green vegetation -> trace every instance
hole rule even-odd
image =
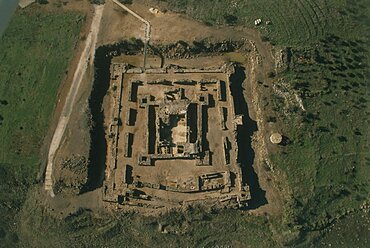
[[[133,2],[133,0],[119,0],[120,3],[125,4],[132,4]]]
[[[79,209],[64,219],[59,219],[49,216],[47,211],[39,207],[35,209],[35,198],[29,198],[24,207],[22,218],[23,222],[22,241],[33,247],[44,247],[51,243],[55,247],[183,247],[277,247],[272,238],[272,234],[268,227],[266,217],[258,217],[246,215],[240,215],[240,211],[234,210],[212,211],[208,213],[200,207],[187,208],[184,212],[170,212],[159,217],[147,217],[134,213],[124,213],[116,212],[112,214],[106,213],[101,214],[85,209]],[[44,233],[46,228],[48,232]]]
[[[50,13],[23,11],[18,11],[13,18],[8,28],[0,41],[0,134],[0,220],[0,243],[4,244],[8,240],[17,240],[16,235],[12,233],[11,226],[15,215],[21,207],[29,186],[34,183],[39,165],[39,159],[40,147],[46,134],[56,100],[58,88],[66,73],[67,66],[72,56],[73,50],[79,36],[79,32],[83,17],[76,13]]]
[[[49,3],[48,0],[38,0],[36,1],[40,4],[48,4]]]
[[[317,247],[368,247],[370,243],[370,216],[368,210],[367,213],[357,213],[353,214],[348,217],[342,219],[332,226],[329,231],[320,242],[317,243]]]
[[[277,126],[287,139],[286,145],[276,149],[270,158],[275,170],[285,173],[289,195],[284,198],[284,215],[269,217],[245,215],[239,211],[221,211],[208,213],[196,208],[183,213],[172,212],[162,216],[158,219],[130,214],[109,216],[82,209],[67,218],[58,219],[49,215],[48,210],[38,206],[40,199],[30,194],[22,210],[22,219],[19,230],[29,247],[57,246],[62,247],[114,247],[118,244],[130,247],[150,247],[154,244],[160,247],[213,247],[227,245],[235,247],[274,247],[283,244],[299,246],[368,247],[370,193],[368,102],[369,61],[370,53],[369,5],[366,0],[353,1],[339,0],[286,0],[282,1],[208,0],[166,0],[169,9],[183,12],[210,25],[222,24],[254,27],[254,19],[261,18],[263,23],[257,27],[263,35],[262,39],[286,50],[288,55],[287,69],[282,72],[266,72],[267,78],[275,83],[283,82],[289,93],[297,94],[302,100],[305,111],[297,104],[289,105],[283,97],[276,95],[271,96],[272,88],[263,82],[258,82],[261,92],[267,96],[265,105],[266,121]],[[82,19],[80,15],[72,13],[40,13],[18,12],[0,43],[0,235],[0,244],[10,248],[19,239],[11,225],[14,218],[24,202],[27,189],[34,181],[39,160],[39,149],[46,131],[54,105],[58,87],[63,77],[77,39]],[[169,231],[168,235],[158,231],[158,222]]]
[[[288,145],[272,155],[273,163],[286,173],[293,192],[291,205],[294,211],[290,217],[290,225],[299,226],[303,229],[312,231],[321,230],[327,227],[335,220],[358,209],[369,197],[370,188],[369,151],[368,143],[369,137],[369,127],[365,124],[368,118],[367,114],[368,108],[367,81],[369,76],[368,63],[368,39],[348,40],[333,35],[321,41],[316,48],[304,49],[296,48],[292,49],[292,62],[289,70],[279,76],[290,85],[291,89],[302,97],[306,111],[296,108],[291,108],[284,112],[280,111],[286,107],[284,99],[277,97],[273,99],[273,108],[278,118],[283,123],[281,130],[290,140]]]
[[[284,219],[289,228],[298,229],[303,233],[307,233],[306,242],[312,242],[312,238],[327,231],[332,224],[350,213],[355,213],[347,219],[357,218],[360,207],[369,201],[370,192],[369,147],[369,126],[367,125],[369,108],[368,81],[370,77],[369,62],[370,49],[366,23],[368,19],[361,14],[368,13],[368,5],[366,9],[358,0],[357,5],[349,6],[347,12],[352,13],[352,23],[357,27],[350,32],[345,29],[340,33],[334,30],[332,34],[328,34],[310,46],[296,46],[288,50],[291,57],[288,70],[280,74],[276,80],[281,79],[288,84],[291,90],[302,98],[306,111],[302,111],[299,107],[291,107],[286,110],[286,104],[282,98],[274,97],[271,105],[282,131],[289,140],[288,144],[273,155],[271,159],[276,166],[286,173],[292,194],[287,202],[286,212]],[[364,242],[366,236],[361,236],[357,229],[347,229],[354,236],[360,236],[359,243]],[[334,234],[339,230],[333,229]]]
[[[370,197],[369,142],[369,127],[368,123],[369,107],[368,82],[370,78],[369,64],[370,60],[370,7],[368,1],[346,1],[296,0],[274,1],[265,0],[255,1],[213,1],[209,0],[197,1],[189,0],[183,1],[165,0],[168,4],[168,8],[188,14],[195,18],[208,24],[237,24],[252,27],[255,19],[262,18],[262,23],[256,27],[262,32],[262,41],[269,41],[278,48],[286,49],[288,60],[287,69],[280,73],[266,72],[266,76],[276,84],[280,81],[292,97],[288,100],[276,94],[271,98],[272,89],[261,85],[260,90],[266,94],[265,104],[266,121],[272,120],[287,139],[286,145],[281,147],[271,155],[272,164],[287,176],[290,194],[286,197],[283,217],[273,220],[274,229],[283,236],[283,243],[300,242],[305,245],[311,244],[318,237],[329,230],[329,227],[347,215],[348,223],[358,221],[358,217],[351,217],[360,215],[360,206],[368,202]],[[303,110],[295,100],[295,94],[301,98],[305,110]],[[326,237],[335,237],[338,230],[334,228]],[[357,229],[352,229],[351,235],[362,235]],[[365,240],[360,238],[359,244]],[[292,105],[288,101],[296,102]]]
[[[90,0],[88,1],[92,4],[95,4],[100,5],[105,3],[105,0]]]
[[[204,22],[208,24],[236,24],[249,27],[254,27],[254,20],[259,18],[263,21],[258,27],[264,37],[268,37],[274,44],[281,45],[294,45],[303,46],[312,44],[325,37],[329,34],[355,38],[363,37],[363,33],[358,32],[359,28],[356,19],[360,20],[364,23],[369,23],[369,18],[366,14],[367,1],[333,0],[326,1],[322,0],[286,0],[282,1],[262,0],[255,1],[235,0],[224,1],[224,0],[160,0],[168,3],[168,8],[175,11],[184,12],[196,19]]]

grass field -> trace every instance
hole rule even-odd
[[[203,208],[194,207],[184,212],[170,212],[159,217],[145,217],[139,214],[118,212],[101,214],[84,209],[80,209],[63,220],[48,216],[47,211],[41,208],[35,208],[35,198],[29,198],[23,210],[22,220],[23,230],[23,242],[33,247],[44,247],[51,243],[55,248],[72,247],[197,247],[277,247],[269,228],[267,218],[245,215],[240,215],[240,211],[232,210],[213,211],[206,213]],[[159,223],[166,229],[166,233],[159,231]],[[46,228],[48,232],[44,232]]]
[[[304,246],[308,246],[322,234],[327,232],[334,223],[349,215],[345,220],[349,223],[359,223],[360,207],[370,201],[370,189],[369,115],[370,37],[370,3],[366,1],[325,0],[245,1],[232,0],[228,1],[192,0],[182,1],[166,0],[169,9],[182,12],[211,25],[217,24],[242,25],[252,27],[255,19],[260,18],[264,21],[258,27],[265,39],[281,48],[289,47],[290,58],[288,68],[273,79],[273,83],[283,82],[288,92],[296,94],[302,98],[305,111],[301,110],[298,104],[292,105],[279,95],[271,95],[272,89],[264,89],[261,85],[261,91],[267,92],[264,104],[268,104],[264,111],[271,116],[266,116],[266,120],[277,120],[275,125],[288,139],[288,144],[276,150],[270,158],[275,167],[286,174],[292,194],[286,198],[285,212],[281,222],[275,223],[276,228],[283,232],[290,230],[292,238],[300,239]],[[364,241],[364,233],[351,225],[349,234],[360,237],[357,245]],[[326,237],[334,237],[341,234],[334,228]],[[369,229],[364,232],[370,235]],[[363,218],[368,220],[368,214]]]
[[[47,13],[31,11],[18,11],[12,19],[5,33],[0,41],[0,150],[0,239],[7,240],[16,238],[9,227],[24,200],[29,186],[34,183],[39,165],[40,147],[47,130],[56,101],[57,92],[61,82],[65,76],[67,67],[79,36],[79,31],[84,17],[77,13]]]
[[[359,28],[353,20],[358,18],[364,21],[364,23],[368,22],[369,18],[366,14],[366,1],[330,0],[286,0],[282,1],[262,0],[255,1],[235,0],[224,1],[222,0],[186,0],[182,1],[172,0],[161,0],[168,3],[168,8],[175,11],[184,12],[194,18],[209,24],[230,24],[241,25],[249,27],[254,27],[254,20],[261,18],[263,22],[257,27],[263,35],[269,38],[274,44],[288,46],[297,45],[299,46],[310,45],[329,34],[332,34],[355,38],[363,35],[357,31]],[[267,25],[266,21],[271,21]]]
[[[370,228],[370,219],[369,212],[365,213],[356,213],[349,216],[338,221],[335,225],[331,227],[327,234],[317,243],[317,247],[326,247],[330,246],[335,247],[368,247],[370,243],[370,234],[369,236]]]
[[[368,168],[369,149],[368,144],[369,137],[368,116],[368,86],[367,82],[369,74],[368,65],[368,39],[356,39],[346,40],[335,36],[331,36],[320,42],[318,46],[312,49],[293,49],[291,69],[281,75],[294,92],[298,92],[303,97],[303,103],[307,111],[302,111],[297,108],[288,109],[288,116],[284,114],[285,119],[278,111],[284,108],[284,102],[279,98],[274,98],[274,107],[279,118],[284,124],[283,132],[291,140],[291,144],[280,150],[274,157],[275,162],[288,172],[296,195],[311,212],[321,212],[326,208],[330,213],[338,208],[352,208],[368,198],[370,172]],[[315,205],[318,210],[311,210]]]
[[[118,216],[101,215],[85,210],[77,211],[75,215],[62,220],[52,218],[30,195],[22,211],[21,230],[30,247],[43,247],[53,245],[57,247],[115,247],[119,244],[129,247],[180,247],[250,247],[275,247],[282,243],[297,242],[304,247],[326,246],[344,247],[355,246],[366,247],[369,235],[369,214],[361,208],[370,204],[370,179],[369,128],[368,122],[369,108],[368,82],[370,78],[369,65],[369,7],[366,0],[353,1],[337,0],[285,0],[279,1],[265,0],[255,1],[233,0],[228,1],[214,0],[166,0],[169,9],[182,11],[195,18],[212,25],[221,24],[242,25],[252,27],[255,18],[262,18],[263,24],[257,27],[268,41],[282,48],[288,47],[291,54],[288,69],[276,75],[274,81],[280,80],[286,84],[290,93],[295,93],[301,97],[306,111],[288,104],[282,97],[272,94],[271,88],[260,88],[268,95],[266,113],[277,120],[276,125],[288,139],[287,145],[276,149],[270,158],[276,169],[285,174],[291,193],[285,200],[283,216],[269,218],[244,215],[237,211],[224,211],[207,214],[195,209],[185,214],[173,213],[158,218],[143,218],[129,214]],[[34,180],[39,160],[39,149],[46,131],[55,102],[56,94],[72,54],[83,18],[77,13],[64,13],[17,12],[0,43],[0,246],[11,247],[19,238],[10,225],[21,207],[28,189]],[[179,234],[163,234],[157,231],[158,223],[166,225]]]
[[[365,37],[361,39],[345,39],[335,36],[331,36],[321,40],[315,48],[298,48],[292,49],[292,63],[289,70],[278,76],[289,85],[291,90],[302,97],[306,112],[296,107],[287,108],[286,104],[282,98],[275,96],[272,104],[282,133],[289,138],[289,144],[272,155],[272,162],[287,174],[293,193],[291,207],[294,211],[289,222],[290,226],[298,226],[305,231],[321,231],[328,227],[335,221],[352,212],[358,212],[363,203],[369,202],[370,182],[369,157],[369,131],[368,118],[369,108],[368,101],[369,59],[369,40]]]

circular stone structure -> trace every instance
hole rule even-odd
[[[282,138],[283,139],[281,134],[279,133],[273,133],[272,135],[271,133],[270,140],[273,144],[280,144],[282,142]]]

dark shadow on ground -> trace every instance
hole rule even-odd
[[[155,56],[156,55],[160,57],[160,68],[163,68],[164,66],[165,59],[162,53],[155,47],[149,44],[148,43],[148,48],[151,49]]]
[[[95,76],[92,91],[89,100],[89,105],[92,117],[93,125],[90,132],[91,138],[91,144],[89,157],[90,161],[88,172],[88,177],[87,184],[82,191],[83,192],[96,189],[102,185],[104,178],[105,162],[107,151],[107,147],[105,137],[105,133],[103,125],[104,119],[104,113],[102,110],[103,99],[106,94],[109,87],[110,75],[110,67],[111,57],[107,55],[107,47],[100,47],[96,50],[94,63],[95,69]]]
[[[128,41],[124,41],[115,44],[102,46],[96,49],[94,64],[95,69],[93,87],[89,100],[89,105],[92,117],[93,125],[91,128],[91,144],[89,157],[90,161],[88,172],[88,178],[87,183],[81,191],[81,193],[93,190],[102,186],[104,179],[105,166],[106,162],[107,146],[105,137],[104,122],[104,113],[102,110],[103,99],[107,92],[110,82],[110,69],[111,61],[114,56],[118,56],[122,54],[132,55],[140,53],[143,47],[143,44],[141,40],[132,40]]]
[[[235,113],[237,115],[244,115],[243,120],[243,125],[238,126],[237,132],[238,153],[238,160],[242,167],[243,178],[246,178],[245,182],[250,186],[251,199],[248,203],[248,209],[255,209],[265,204],[267,204],[267,200],[265,196],[265,191],[261,189],[259,184],[258,177],[253,167],[254,160],[255,156],[254,150],[252,148],[252,136],[254,132],[258,130],[256,122],[250,118],[248,108],[248,106],[243,93],[244,92],[243,83],[246,77],[245,75],[244,68],[238,65],[235,69],[235,73],[231,75],[230,80],[230,85],[231,93],[234,99]]]

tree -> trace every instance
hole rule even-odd
[[[225,15],[224,18],[226,24],[229,25],[235,25],[237,22],[238,18],[236,16],[232,15]]]
[[[118,0],[120,3],[125,4],[132,4],[133,2],[133,0]]]
[[[106,3],[105,2],[105,0],[90,0],[88,1],[92,4],[97,4],[98,5]]]
[[[271,70],[268,74],[269,79],[270,78],[274,78],[275,77],[275,73],[272,71]]]

